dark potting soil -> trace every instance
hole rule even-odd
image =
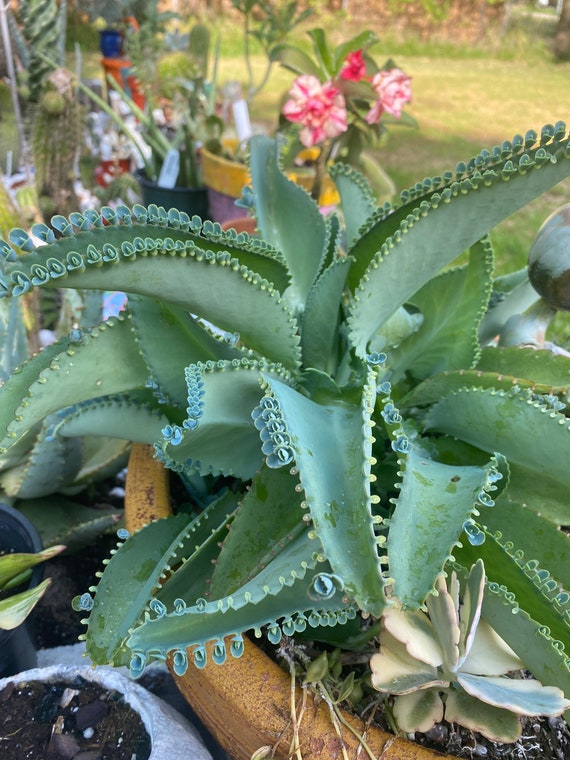
[[[151,752],[150,738],[137,712],[131,709],[118,692],[109,691],[80,677],[68,682],[45,683],[37,681],[9,683],[0,693],[0,728],[1,756],[3,760],[147,760]]]

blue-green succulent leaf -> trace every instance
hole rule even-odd
[[[257,222],[264,238],[282,253],[289,269],[292,280],[287,296],[295,311],[302,311],[310,288],[322,266],[326,250],[326,238],[325,223],[316,204],[304,190],[284,175],[279,168],[276,142],[262,136],[252,137],[251,168],[252,183],[256,197]]]
[[[429,410],[425,423],[427,429],[446,433],[488,452],[499,451],[508,459],[510,470],[509,496],[514,500],[521,502],[563,524],[570,522],[570,508],[567,497],[570,479],[566,453],[570,432],[567,418],[558,410],[557,399],[550,399],[515,388],[509,392],[477,388],[459,390],[445,397]]]
[[[284,421],[315,532],[322,543],[324,554],[336,574],[342,578],[346,595],[354,598],[363,610],[379,615],[384,605],[384,593],[371,508],[370,481],[372,436],[370,422],[375,396],[375,374],[372,370],[363,389],[361,406],[342,403],[321,405],[312,401],[276,379],[267,378],[271,396],[275,400]]]

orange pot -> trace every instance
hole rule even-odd
[[[212,663],[201,670],[190,666],[184,677],[172,674],[179,689],[199,718],[233,760],[249,760],[254,752],[262,747],[275,749],[270,756],[280,760],[301,757],[305,760],[341,760],[343,747],[349,760],[365,760],[368,756],[362,745],[361,737],[375,758],[386,760],[433,760],[451,758],[365,724],[347,713],[342,714],[343,720],[353,728],[354,733],[344,725],[333,726],[330,709],[309,690],[292,685],[290,676],[246,638],[244,654],[239,658],[229,658],[221,667]],[[170,513],[168,475],[160,463],[152,458],[152,447],[134,443],[128,469],[125,504],[127,529],[132,532],[150,521]],[[291,716],[296,712],[296,722]]]

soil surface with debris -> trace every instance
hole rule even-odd
[[[450,755],[471,760],[570,760],[570,728],[562,717],[556,718],[522,718],[522,736],[516,743],[503,744],[490,741],[480,734],[458,725],[445,722],[438,723],[427,733],[418,732],[408,736],[411,740],[428,748]],[[384,731],[392,731],[380,708],[373,719]]]
[[[2,760],[109,760],[148,760],[151,749],[150,738],[138,714],[125,703],[120,693],[102,688],[79,677],[69,682],[46,683],[35,681],[8,684],[0,693],[0,732]]]

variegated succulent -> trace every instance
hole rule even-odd
[[[36,565],[52,558],[66,548],[61,545],[57,545],[35,553],[8,553],[0,556],[0,591],[2,595],[0,602],[0,630],[12,630],[22,623],[48,588],[51,581],[49,577],[30,589],[16,591],[10,595],[11,590],[16,589],[28,580],[31,574],[31,569]]]
[[[435,594],[426,597],[427,612],[419,610],[405,611],[395,604],[384,610],[380,638],[380,651],[371,658],[372,684],[378,691],[394,695],[393,714],[399,728],[405,732],[427,731],[444,718],[480,732],[489,739],[502,742],[515,742],[521,735],[522,727],[518,716],[557,716],[570,707],[561,690],[551,686],[544,686],[534,679],[520,677],[524,663],[481,616],[485,585],[484,563],[479,559],[471,568],[460,599],[460,584],[456,573],[452,571],[447,581],[440,575],[436,581]],[[518,677],[505,677],[517,670]]]
[[[267,138],[253,138],[251,152],[252,200],[259,230],[257,239],[157,206],[100,210],[51,220],[59,235],[46,225],[33,228],[45,244],[37,247],[19,231],[4,244],[0,295],[11,299],[37,288],[119,289],[128,293],[125,313],[84,332],[73,331],[14,372],[0,390],[0,447],[5,458],[22,449],[31,431],[49,415],[58,415],[49,431],[54,441],[93,432],[156,445],[156,456],[181,476],[203,508],[194,518],[184,513],[152,523],[124,541],[105,569],[93,599],[88,593],[77,604],[88,610],[87,650],[93,661],[128,665],[138,675],[149,661],[172,654],[176,672],[241,654],[243,632],[265,630],[271,642],[308,629],[313,636],[342,638],[357,629],[359,612],[381,617],[389,589],[406,609],[420,609],[451,561],[464,570],[483,558],[488,576],[482,607],[484,617],[541,681],[570,693],[568,538],[557,526],[569,523],[570,423],[563,409],[570,378],[569,358],[547,350],[498,345],[506,324],[539,300],[524,270],[495,280],[489,231],[499,222],[570,174],[570,144],[565,125],[560,123],[484,151],[452,172],[417,183],[392,206],[376,207],[361,174],[335,165],[334,177],[342,202],[341,213],[323,217],[309,196],[280,172],[277,145]],[[233,476],[236,487],[220,491],[217,475]]]

